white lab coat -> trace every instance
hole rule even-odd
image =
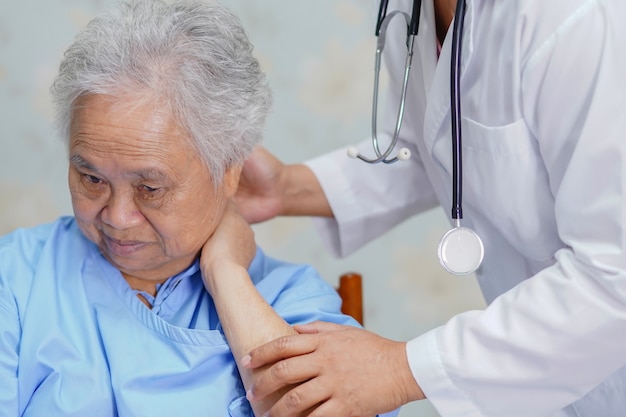
[[[493,416],[497,417],[538,416],[626,417],[626,23],[626,0],[468,0],[462,54],[462,88],[464,183],[464,224],[474,228],[485,241],[485,260],[476,275],[489,306],[485,310],[460,313],[444,325],[410,341],[406,348],[413,374],[434,406],[443,417]],[[373,166],[345,157],[345,149],[307,162],[320,179],[336,218],[317,222],[328,245],[338,255],[346,255],[408,217],[440,203],[448,213],[451,205],[451,155],[449,90],[450,30],[437,66],[433,1],[424,1],[400,144],[414,152],[410,162]],[[388,120],[378,126],[393,127],[405,54],[404,33],[389,34],[385,54],[392,64]],[[372,156],[369,139],[359,149]],[[408,11],[411,2],[403,0],[400,6]]]

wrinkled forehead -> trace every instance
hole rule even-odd
[[[76,99],[72,109],[70,136],[73,137],[87,126],[97,126],[101,129],[119,130],[133,132],[138,136],[160,136],[181,146],[190,146],[195,149],[193,138],[165,101],[156,98],[150,95],[142,94],[122,94],[118,95],[88,94]]]
[[[84,109],[97,109],[99,112],[104,110],[108,113],[113,113],[117,116],[124,114],[136,113],[140,112],[146,114],[150,113],[154,114],[158,114],[163,118],[175,123],[182,129],[182,125],[177,119],[168,102],[163,98],[146,91],[138,91],[128,92],[120,91],[113,93],[105,93],[90,92],[82,94],[74,100],[72,107],[72,122]]]
[[[190,136],[165,107],[142,98],[126,97],[115,97],[104,95],[89,95],[77,100],[73,115],[70,133],[70,155],[79,150],[98,153],[104,157],[108,154],[110,158],[131,156],[140,160],[152,157],[162,158],[166,163],[168,158],[188,163],[199,158]]]

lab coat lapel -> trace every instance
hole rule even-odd
[[[430,88],[425,89],[428,93],[428,101],[424,124],[424,139],[433,161],[448,173],[452,173],[451,152],[451,134],[450,119],[451,115],[450,96],[450,75],[451,47],[453,31],[451,27],[443,44],[438,63],[436,67]],[[463,97],[463,80],[467,75],[470,63],[474,56],[474,47],[473,43],[475,6],[473,0],[467,0],[466,15],[464,25],[462,48],[460,78],[461,76],[461,97]],[[430,32],[434,35],[434,27]],[[434,10],[432,19],[434,23]],[[437,42],[433,37],[432,42]]]
[[[435,73],[436,67],[436,56],[437,52],[436,41],[436,33],[433,0],[422,1],[422,11],[420,16],[419,31],[416,42],[419,60],[413,60],[413,66],[419,66],[417,73],[421,74],[422,90],[427,93],[430,91]],[[425,108],[427,97],[423,95],[420,99],[421,108]]]

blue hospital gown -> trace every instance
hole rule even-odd
[[[150,311],[138,298],[119,272],[103,258],[95,245],[83,236],[72,217],[63,217],[53,223],[16,231],[0,239],[0,416],[65,416],[97,417],[128,416],[253,416],[245,392],[211,298],[204,288],[197,263],[161,284]],[[261,294],[288,323],[293,324],[320,320],[357,326],[353,319],[340,313],[340,300],[333,288],[323,281],[311,267],[285,263],[268,257],[259,249],[249,269],[252,280]]]

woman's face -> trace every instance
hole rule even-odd
[[[114,101],[109,96],[91,95],[80,99],[72,121],[69,152],[69,185],[75,216],[80,228],[87,238],[97,244],[105,258],[121,271],[129,282],[160,282],[188,267],[195,259],[203,245],[212,234],[221,218],[227,202],[236,189],[240,170],[236,167],[228,170],[220,187],[214,187],[209,171],[198,157],[185,130],[179,126],[171,115],[149,100],[136,101],[121,99]]]

